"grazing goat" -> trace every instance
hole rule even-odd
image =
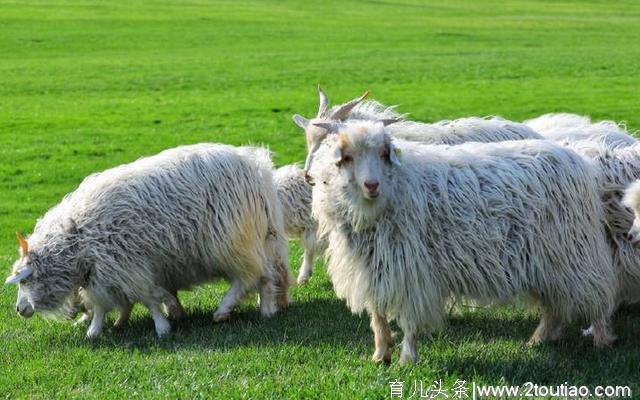
[[[404,333],[400,361],[404,363],[417,359],[417,335],[420,330],[432,331],[443,323],[445,302],[452,296],[489,301],[525,296],[538,301],[542,307],[542,318],[529,343],[558,339],[564,323],[579,315],[592,320],[595,345],[607,345],[613,340],[608,324],[613,305],[617,282],[604,230],[604,214],[598,191],[595,169],[578,155],[549,141],[535,140],[486,144],[472,143],[454,146],[426,145],[393,140],[381,122],[348,121],[343,124],[325,123],[320,127],[337,134],[327,136],[317,152],[316,160],[309,172],[316,184],[313,190],[313,213],[319,224],[319,236],[328,241],[328,270],[337,295],[345,299],[353,312],[369,311],[375,339],[374,361],[390,362],[392,337],[388,321],[395,320]]]
[[[68,315],[75,306],[78,292],[92,309],[93,317],[86,335],[90,338],[101,335],[105,314],[115,308],[121,309],[125,318],[132,303],[141,302],[150,310],[157,334],[161,336],[169,332],[171,326],[159,308],[161,304],[177,310],[176,292],[219,277],[231,280],[231,286],[214,315],[216,321],[226,320],[234,307],[254,289],[259,289],[261,314],[270,316],[287,303],[289,279],[288,253],[282,214],[273,181],[272,164],[268,150],[211,144],[200,144],[180,147],[90,176],[75,190],[37,222],[33,233],[27,240],[19,235],[21,255],[6,283],[19,283],[18,312],[26,317],[36,312]]]

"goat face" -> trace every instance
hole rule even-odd
[[[66,316],[71,308],[70,300],[77,289],[72,278],[64,273],[64,269],[59,268],[44,257],[32,251],[25,251],[24,246],[21,258],[14,263],[13,274],[6,279],[5,284],[18,284],[18,294],[16,304],[16,310],[18,314],[26,318],[30,317],[37,311],[52,314],[57,314],[62,310]]]

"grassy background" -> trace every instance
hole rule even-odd
[[[178,145],[206,141],[265,144],[275,151],[278,165],[303,160],[304,138],[290,118],[295,111],[311,117],[317,109],[316,84],[321,82],[338,103],[371,88],[374,97],[426,121],[472,115],[499,115],[518,120],[553,111],[569,111],[628,122],[630,129],[639,129],[640,3],[633,1],[448,1],[444,2],[394,1],[253,2],[161,1],[92,2],[88,1],[0,1],[0,263],[6,272],[16,257],[15,230],[30,231],[38,217],[76,187],[85,175]],[[478,383],[614,384],[638,386],[640,317],[632,312],[621,312],[615,325],[621,341],[612,350],[598,351],[578,335],[579,324],[568,328],[563,342],[531,349],[523,345],[536,325],[537,313],[509,307],[454,315],[445,331],[420,346],[421,363],[412,367],[378,367],[369,361],[374,346],[366,316],[352,316],[341,301],[337,300],[322,267],[307,287],[293,289],[294,305],[270,321],[261,321],[253,300],[241,306],[228,324],[214,324],[211,316],[227,285],[209,285],[182,296],[190,315],[168,339],[156,340],[147,310],[137,306],[130,328],[120,331],[109,330],[93,344],[84,340],[84,328],[39,319],[23,320],[14,314],[15,287],[4,287],[0,293],[0,397],[114,397],[389,398],[389,380],[400,379],[408,385],[442,379],[450,389],[457,378]],[[298,270],[302,251],[294,244],[291,255],[293,269]]]

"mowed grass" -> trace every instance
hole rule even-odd
[[[333,101],[342,102],[371,88],[374,97],[420,120],[430,121],[473,115],[500,115],[517,121],[555,110],[592,114],[595,119],[626,120],[631,130],[640,128],[639,76],[640,60],[640,4],[636,2],[576,1],[450,1],[426,4],[419,1],[346,1],[304,2],[282,1],[172,2],[0,1],[0,262],[6,274],[18,254],[14,231],[30,232],[37,218],[77,186],[86,175],[178,145],[208,141],[270,146],[279,165],[303,160],[306,149],[301,131],[291,122],[292,113],[314,116],[317,106],[316,83],[323,83]],[[335,295],[322,265],[308,286],[292,289],[293,305],[266,322],[258,316],[255,297],[241,306],[228,323],[214,324],[212,314],[228,285],[212,284],[180,295],[190,315],[165,339],[156,339],[148,312],[138,305],[128,329],[107,331],[94,343],[84,340],[85,327],[35,318],[24,321],[14,313],[16,287],[4,287],[0,293],[0,396],[7,398],[122,398],[389,398],[389,380],[403,380],[411,393],[415,380],[427,386],[440,378],[449,389],[458,379],[479,384],[536,384],[627,385],[639,391],[640,318],[637,310],[619,312],[614,327],[620,339],[613,349],[597,350],[578,333],[585,321],[569,326],[562,342],[529,349],[524,344],[536,325],[538,313],[512,306],[452,314],[445,330],[419,346],[421,360],[416,366],[398,367],[398,349],[389,368],[369,362],[374,347],[367,316],[354,316]],[[294,273],[299,269],[302,250],[294,242],[290,252]]]

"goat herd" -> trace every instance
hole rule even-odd
[[[211,144],[183,146],[87,177],[78,188],[40,218],[28,239],[17,233],[21,255],[6,283],[18,284],[17,312],[26,318],[38,313],[90,321],[87,338],[100,336],[107,312],[120,310],[116,325],[126,325],[133,303],[143,303],[149,310],[159,337],[170,332],[169,318],[185,314],[176,293],[220,277],[232,282],[214,315],[216,322],[228,319],[234,307],[253,291],[258,290],[260,313],[267,318],[288,305],[290,277],[287,237],[300,239],[305,253],[297,284],[303,284],[310,278],[316,254],[327,257],[327,268],[336,292],[354,312],[368,311],[374,336],[376,362],[390,362],[394,339],[388,322],[395,320],[403,333],[400,363],[417,360],[417,336],[441,327],[450,298],[487,302],[526,298],[541,308],[541,319],[529,343],[558,340],[564,325],[576,318],[585,318],[592,325],[585,332],[599,347],[614,342],[609,320],[618,306],[640,300],[640,203],[640,151],[640,145],[623,127],[611,122],[592,123],[589,118],[570,114],[550,114],[522,123],[495,118],[466,118],[432,124],[410,121],[392,109],[362,96],[340,106],[330,107],[326,94],[320,89],[320,108],[314,120],[295,115],[294,122],[305,130],[308,149],[304,170],[294,164],[274,170],[268,149]]]

